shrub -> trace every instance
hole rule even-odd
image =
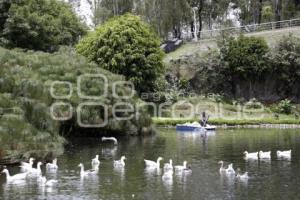
[[[2,45],[11,48],[19,47],[21,48],[46,51],[53,51],[58,50],[59,45],[73,45],[78,41],[79,37],[85,33],[85,29],[83,25],[72,10],[69,4],[56,0],[28,0],[24,1],[14,0],[3,0],[5,1],[0,3],[0,11],[4,12],[0,16],[0,29],[2,33],[0,33],[1,41]]]
[[[213,94],[212,96],[212,100],[217,103],[220,103],[224,101],[224,97],[222,95],[218,94]]]
[[[300,38],[292,35],[288,35],[290,36],[285,36],[281,38],[272,55],[272,65],[274,69],[280,82],[280,86],[277,90],[284,94],[285,98],[290,96],[295,95],[295,88],[298,88],[298,84],[300,80]]]
[[[228,43],[228,46],[222,49],[222,53],[224,60],[227,64],[226,68],[232,75],[241,76],[245,78],[249,77],[260,76],[266,68],[266,55],[269,51],[269,48],[265,40],[261,38],[240,36],[236,39],[232,40]]]
[[[122,102],[134,106],[138,106],[141,101],[135,94],[133,98],[125,99],[121,96],[128,96],[133,92],[125,85],[119,85],[117,89],[118,97],[112,95],[113,82],[124,80],[124,77],[113,74],[99,67],[93,63],[89,63],[84,57],[79,56],[65,48],[58,52],[52,54],[40,52],[22,52],[0,48],[0,131],[2,142],[0,139],[0,150],[3,149],[8,153],[4,156],[11,156],[9,150],[17,150],[14,154],[20,158],[28,154],[37,152],[37,156],[43,156],[51,151],[55,155],[62,152],[63,144],[63,138],[58,134],[60,133],[66,136],[70,136],[74,133],[89,133],[93,131],[100,135],[106,133],[115,134],[134,135],[152,133],[153,129],[151,119],[143,107],[138,110],[117,113],[124,117],[130,117],[128,120],[119,120],[114,117],[112,113],[113,106],[117,102]],[[87,129],[80,127],[77,121],[77,111],[78,105],[89,100],[78,97],[77,86],[77,77],[86,74],[101,74],[107,77],[108,81],[107,90],[107,94],[100,99],[92,101],[107,106],[108,110],[107,115],[108,125],[101,128]],[[70,99],[58,100],[53,98],[50,93],[50,86],[55,81],[67,81],[72,84],[73,91]],[[101,107],[87,106],[81,110],[82,123],[89,124],[101,123]],[[99,94],[103,89],[103,84],[99,84],[99,79],[87,78],[83,78],[81,86],[82,93],[92,95]],[[54,87],[56,96],[67,95],[71,91],[64,85],[59,84]],[[71,104],[73,108],[73,112],[67,107],[58,106],[50,114],[50,108],[53,103],[58,101]],[[72,115],[71,119],[64,121],[55,121],[51,115],[52,114],[56,117],[65,117]],[[116,109],[129,109],[120,106]],[[14,80],[10,82],[7,80]]]
[[[286,99],[281,101],[280,101],[276,108],[276,112],[284,114],[291,114],[294,108],[294,107],[291,102],[290,100]]]
[[[129,14],[125,14],[125,15],[113,18],[97,28],[96,31],[91,33],[80,41],[76,48],[79,53],[87,57],[91,61],[98,63],[102,67],[114,73],[121,74],[125,76],[127,80],[133,82],[138,92],[145,92],[154,91],[155,82],[159,76],[163,73],[164,69],[162,60],[163,56],[163,52],[160,48],[160,40],[146,23],[142,22],[139,17]]]
[[[249,100],[250,101],[246,103],[245,106],[249,109],[259,109],[263,108],[263,104],[259,102],[256,98],[253,98]]]

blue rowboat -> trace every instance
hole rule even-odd
[[[208,131],[214,131],[216,128],[216,126],[212,126],[207,124],[205,127],[201,126],[198,122],[194,122],[194,123],[177,124],[176,126],[176,130],[179,131],[195,131],[199,132]]]

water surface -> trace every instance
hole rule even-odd
[[[115,146],[108,142],[103,143],[100,139],[78,139],[71,142],[66,148],[64,155],[58,158],[59,171],[55,174],[48,174],[43,171],[47,178],[58,179],[58,185],[53,187],[42,187],[35,181],[28,181],[16,184],[7,184],[3,175],[0,176],[0,199],[124,199],[151,199],[155,200],[172,199],[176,200],[223,199],[300,199],[300,130],[253,129],[220,130],[205,137],[198,134],[177,133],[171,129],[161,129],[156,136],[140,138],[123,138],[119,140],[119,145]],[[162,176],[163,172],[145,170],[143,158],[154,160],[161,155],[166,163],[171,157],[175,165],[181,164],[186,159],[192,168],[192,174],[180,175],[175,174],[171,180],[163,181]],[[218,160],[223,160],[226,164],[233,163],[235,168],[239,167],[243,171],[248,171],[250,178],[247,182],[241,182],[233,178],[224,177],[219,174]],[[82,179],[80,178],[78,163],[83,162],[86,168],[90,168],[90,160],[99,153],[101,163],[99,175]],[[267,151],[272,150],[272,161],[244,161],[242,153],[246,150],[250,152],[262,150]],[[281,160],[276,158],[276,150],[287,150],[292,148],[292,160]],[[113,169],[113,159],[119,159],[123,154],[127,157],[125,170]],[[19,172],[18,167],[9,168],[12,174]]]

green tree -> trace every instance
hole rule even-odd
[[[247,24],[256,23],[261,23],[262,13],[263,0],[250,0],[252,1],[244,0],[239,0],[237,1],[236,2],[238,7],[240,7],[242,12],[241,13],[241,18],[242,24],[247,25]]]
[[[109,11],[106,17],[108,18],[113,16],[122,15],[128,12],[132,12],[134,5],[134,0],[100,0],[102,1],[96,0],[96,1],[100,2],[95,6],[101,7],[101,8]]]
[[[271,6],[264,6],[262,10],[262,17],[265,21],[269,22],[272,21],[273,17],[274,19],[274,14]]]
[[[6,22],[6,20],[8,17],[8,11],[10,7],[12,0],[1,0],[0,3],[0,34],[3,31],[5,22]]]
[[[297,8],[296,7],[296,3],[292,0],[288,0],[284,2],[282,14],[284,19],[288,20],[294,18],[296,15]]]
[[[4,46],[12,48],[17,47],[28,49],[47,51],[54,51],[58,49],[59,45],[72,45],[76,43],[81,35],[85,33],[84,25],[80,23],[79,20],[68,4],[57,0],[38,0],[16,1],[11,0],[10,4],[4,4],[5,8],[9,8],[6,18],[2,16],[3,22],[5,18],[5,21],[3,25],[3,30],[0,36],[1,38],[1,42]]]
[[[224,72],[227,76],[232,85],[232,93],[235,94],[235,88],[238,81],[242,79],[249,80],[250,91],[251,93],[252,84],[255,80],[259,79],[267,69],[268,67],[267,53],[269,52],[269,48],[265,40],[261,38],[253,37],[246,37],[242,35],[235,39],[231,39],[221,50],[224,63]]]
[[[145,0],[144,4],[139,5],[143,8],[137,9],[137,14],[143,16],[144,19],[153,26],[155,30],[159,35],[159,36],[163,38],[167,38],[168,34],[172,29],[170,25],[169,14],[168,10],[170,9],[168,6],[168,1],[150,0]]]
[[[87,57],[90,61],[94,61],[104,68],[114,73],[121,74],[125,76],[128,80],[133,82],[138,92],[144,92],[153,91],[156,79],[164,72],[164,68],[162,60],[163,56],[163,52],[160,48],[160,40],[147,24],[143,22],[140,18],[131,14],[127,14],[113,18],[97,28],[95,32],[92,32],[80,41],[76,48],[79,53]]]
[[[103,4],[107,1],[99,0],[93,0],[93,23],[95,27],[103,23],[113,16],[113,11],[110,6],[107,6],[110,4]],[[112,4],[112,1],[111,2]]]
[[[274,66],[274,70],[278,76],[281,83],[282,81],[281,87],[278,88],[279,92],[283,93],[287,97],[294,95],[293,93],[297,93],[299,87],[295,86],[300,82],[300,38],[292,35],[288,35],[290,36],[285,36],[281,38],[272,55],[272,66]]]
[[[192,11],[189,5],[186,1],[187,0],[168,0],[167,3],[167,10],[165,18],[165,25],[167,28],[167,30],[171,31],[172,29],[173,37],[176,38],[181,38],[182,29],[182,25],[184,24],[188,24],[190,22],[191,16],[191,11]],[[164,35],[168,35],[167,33]]]

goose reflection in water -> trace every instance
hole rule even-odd
[[[114,172],[117,172],[115,173],[121,177],[121,180],[124,180],[125,176],[125,168],[123,167],[114,167]]]
[[[165,187],[168,193],[171,194],[173,193],[173,171],[169,171],[171,170],[164,172],[164,173],[161,179],[162,179],[163,184]]]
[[[3,186],[3,193],[4,199],[13,199],[14,197],[15,196],[10,196],[10,194],[21,193],[23,193],[27,191],[28,190],[27,185],[28,187],[28,182],[27,184],[26,180],[16,180],[16,181],[4,183]]]
[[[115,157],[117,152],[118,146],[104,146],[106,147],[102,147],[101,152],[104,157]]]
[[[98,190],[99,186],[99,176],[97,173],[96,175],[90,176],[83,176],[85,177],[80,176],[79,186],[79,190],[83,193],[90,190],[93,191],[94,191]]]
[[[160,176],[162,173],[162,169],[160,168],[147,168],[147,167],[144,169],[146,177],[150,179],[151,178],[158,176]]]

